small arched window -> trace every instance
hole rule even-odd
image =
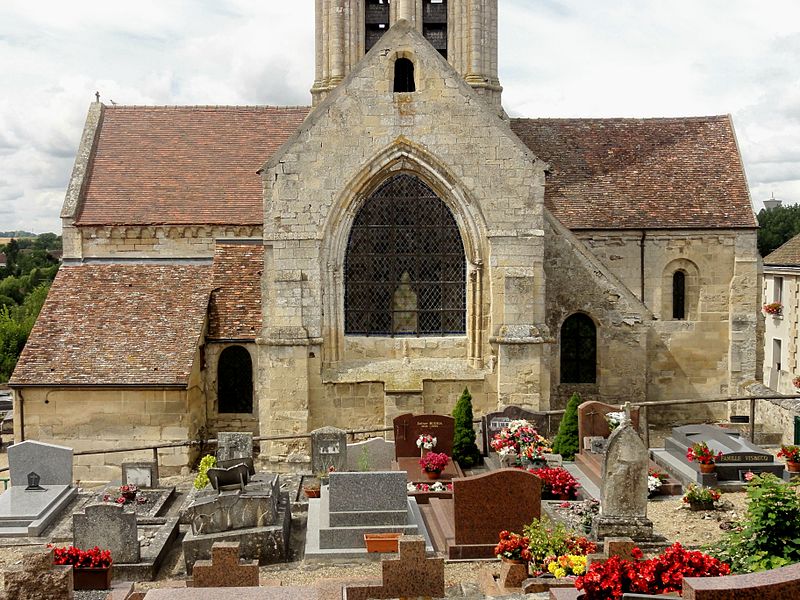
[[[415,84],[414,65],[409,58],[398,58],[395,62],[394,93],[401,93],[416,92]]]
[[[685,272],[678,270],[673,275],[673,289],[672,293],[673,315],[673,319],[678,320],[684,320],[686,317],[686,276]]]
[[[581,313],[576,313],[565,320],[561,329],[561,383],[596,383],[597,355],[596,326],[590,317]]]
[[[222,351],[218,362],[217,383],[218,413],[253,413],[253,372],[251,356],[247,349],[241,346],[231,346]]]

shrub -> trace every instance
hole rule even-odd
[[[797,494],[795,482],[784,482],[771,474],[766,473],[752,477],[747,487],[748,506],[741,526],[731,531],[721,540],[707,549],[712,555],[729,564],[734,573],[743,573],[769,570],[800,561],[800,499]]]
[[[465,388],[458,400],[452,414],[454,418],[454,428],[453,459],[466,469],[481,463],[481,456],[475,442],[476,436],[473,426],[473,415],[472,398],[468,388]]]
[[[571,397],[567,405],[565,413],[559,426],[559,429],[553,444],[553,452],[559,454],[566,460],[573,460],[580,447],[578,424],[578,407],[581,402],[580,395],[576,392]]]
[[[207,473],[208,469],[216,467],[217,462],[216,458],[212,455],[206,455],[201,459],[197,475],[194,481],[194,487],[199,490],[205,488],[210,482]]]

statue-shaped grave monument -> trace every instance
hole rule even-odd
[[[631,421],[630,405],[626,403],[623,421],[611,434],[603,461],[601,513],[594,521],[593,532],[596,538],[601,540],[607,537],[630,537],[636,540],[648,540],[653,538],[653,526],[651,520],[647,519],[648,475],[649,453]]]

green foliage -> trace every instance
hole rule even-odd
[[[757,218],[760,228],[757,235],[758,250],[763,258],[800,232],[800,204],[791,206],[782,206],[760,211]]]
[[[473,415],[472,398],[468,388],[465,388],[458,400],[452,414],[455,420],[454,427],[453,458],[464,468],[470,468],[482,462],[480,452],[475,442],[476,436],[473,426]]]
[[[212,455],[206,455],[201,459],[198,470],[198,473],[194,481],[194,487],[199,490],[205,488],[210,482],[210,481],[207,475],[207,471],[212,468],[216,467],[217,461],[216,457]]]
[[[359,456],[358,461],[358,465],[359,471],[365,472],[370,470],[370,466],[369,453],[367,448],[363,447]]]
[[[4,304],[0,294],[0,383],[6,383],[9,379],[47,296],[49,285],[45,283],[38,286],[26,296],[21,306],[15,306]]]
[[[741,526],[731,531],[719,542],[708,548],[710,554],[729,564],[734,573],[743,573],[769,570],[800,561],[800,499],[797,494],[797,482],[786,483],[771,474],[764,473],[753,477],[747,488],[748,507]]]
[[[579,450],[578,407],[581,403],[581,399],[579,394],[575,391],[568,402],[564,416],[562,418],[559,429],[553,444],[553,452],[561,455],[566,460],[573,460],[575,455]]]

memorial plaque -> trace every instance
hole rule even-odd
[[[772,455],[748,453],[735,453],[724,454],[715,462],[722,463],[767,463],[772,462],[773,458]]]
[[[421,452],[416,443],[419,436],[425,434],[431,435],[437,439],[437,444],[432,451],[452,456],[452,452],[454,432],[454,419],[448,416],[440,415],[413,415],[409,413],[394,418],[395,458],[420,456]]]
[[[331,468],[336,471],[342,471],[347,469],[347,435],[345,431],[334,427],[324,427],[311,432],[312,460],[312,472],[317,473],[327,473]]]

